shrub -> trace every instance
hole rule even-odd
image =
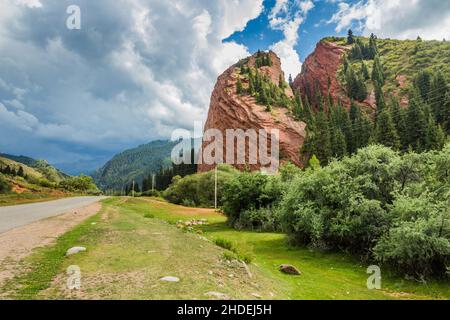
[[[432,152],[421,154],[409,153],[402,156],[386,147],[372,146],[362,149],[353,157],[333,162],[325,168],[305,171],[293,181],[280,204],[283,228],[287,231],[291,239],[297,243],[348,251],[392,265],[399,271],[417,276],[436,275],[443,275],[449,264],[450,250],[450,214],[448,210],[450,194],[450,146],[448,145],[440,152]]]
[[[2,174],[0,174],[0,193],[6,193],[10,191],[10,187],[6,180]]]
[[[235,176],[234,178],[229,180],[224,186],[222,200],[224,214],[229,218],[229,222],[232,226],[238,220],[243,212],[248,210],[264,208],[273,205],[281,199],[282,191],[283,187],[280,178],[277,176],[267,176],[260,173],[249,173],[245,172]]]
[[[174,179],[172,184],[168,189],[163,192],[163,197],[170,202],[176,204],[182,204],[187,206],[208,207],[214,207],[214,186],[215,182],[214,171],[196,174],[184,177],[185,178],[177,177]],[[218,170],[218,199],[220,199],[223,193],[223,187],[233,176],[238,174],[236,170],[229,166],[225,165],[219,165]]]
[[[395,267],[397,271],[406,273],[413,276],[420,277],[432,275],[443,276],[450,264],[450,222],[449,215],[443,212],[439,214],[433,214],[429,219],[425,218],[420,218],[414,221],[402,221],[381,238],[374,249],[375,256],[379,261],[387,263]]]
[[[140,194],[141,196],[146,197],[160,197],[161,195],[161,193],[157,190],[147,190],[149,191],[145,191]]]
[[[81,176],[70,177],[60,182],[59,187],[73,192],[84,192],[92,194],[96,194],[100,192],[97,187],[94,183],[92,177],[83,175],[79,175]]]
[[[234,224],[234,227],[238,229],[250,229],[254,230],[271,232],[272,231],[281,231],[281,217],[278,208],[274,207],[263,207],[259,209],[250,209],[242,212],[237,220]]]

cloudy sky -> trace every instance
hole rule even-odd
[[[44,158],[70,173],[89,172],[100,166],[114,154],[128,148],[160,138],[168,138],[174,128],[192,129],[195,120],[205,120],[211,92],[218,75],[235,61],[259,49],[271,49],[280,55],[285,72],[294,76],[300,72],[302,62],[322,37],[330,35],[344,35],[350,26],[358,34],[375,33],[381,37],[401,38],[450,39],[450,1],[434,0],[373,0],[351,1],[327,0],[170,0],[0,0],[0,152],[28,155],[37,158]],[[70,5],[77,5],[81,10],[81,30],[69,30],[66,25],[69,15],[66,11]]]

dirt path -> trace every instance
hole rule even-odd
[[[7,280],[13,277],[16,273],[21,271],[20,261],[31,253],[32,250],[38,247],[46,246],[54,242],[56,238],[63,234],[86,219],[99,211],[101,207],[101,203],[94,203],[82,208],[73,210],[61,215],[42,220],[20,227],[14,229],[4,233],[0,234],[0,286]]]

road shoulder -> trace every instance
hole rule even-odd
[[[75,209],[61,215],[41,220],[0,234],[0,287],[8,280],[15,276],[16,274],[21,272],[21,261],[31,253],[35,248],[42,247],[53,244],[57,238],[96,213],[101,209],[101,203],[97,202],[83,208]]]

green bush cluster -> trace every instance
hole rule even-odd
[[[3,174],[0,173],[0,193],[6,193],[10,191],[10,187],[7,181],[3,175]]]
[[[179,176],[174,177],[173,182],[162,194],[165,199],[174,204],[181,204],[186,206],[209,207],[213,207],[215,195],[214,186],[215,182],[214,171],[187,176],[183,178]],[[218,165],[218,197],[222,197],[224,184],[238,173],[237,171],[231,167],[226,165]]]
[[[101,193],[100,191],[94,183],[92,177],[83,175],[79,175],[81,176],[76,176],[67,178],[64,180],[60,182],[59,187],[68,191],[75,192],[80,192],[87,193],[95,195]]]
[[[448,210],[450,191],[450,144],[443,151],[420,154],[409,153],[402,156],[388,148],[380,146],[371,146],[361,150],[353,157],[333,162],[323,169],[306,172],[293,182],[282,201],[281,206],[284,228],[295,242],[354,252],[389,264],[401,271],[413,275],[444,274],[450,260],[450,214]]]

